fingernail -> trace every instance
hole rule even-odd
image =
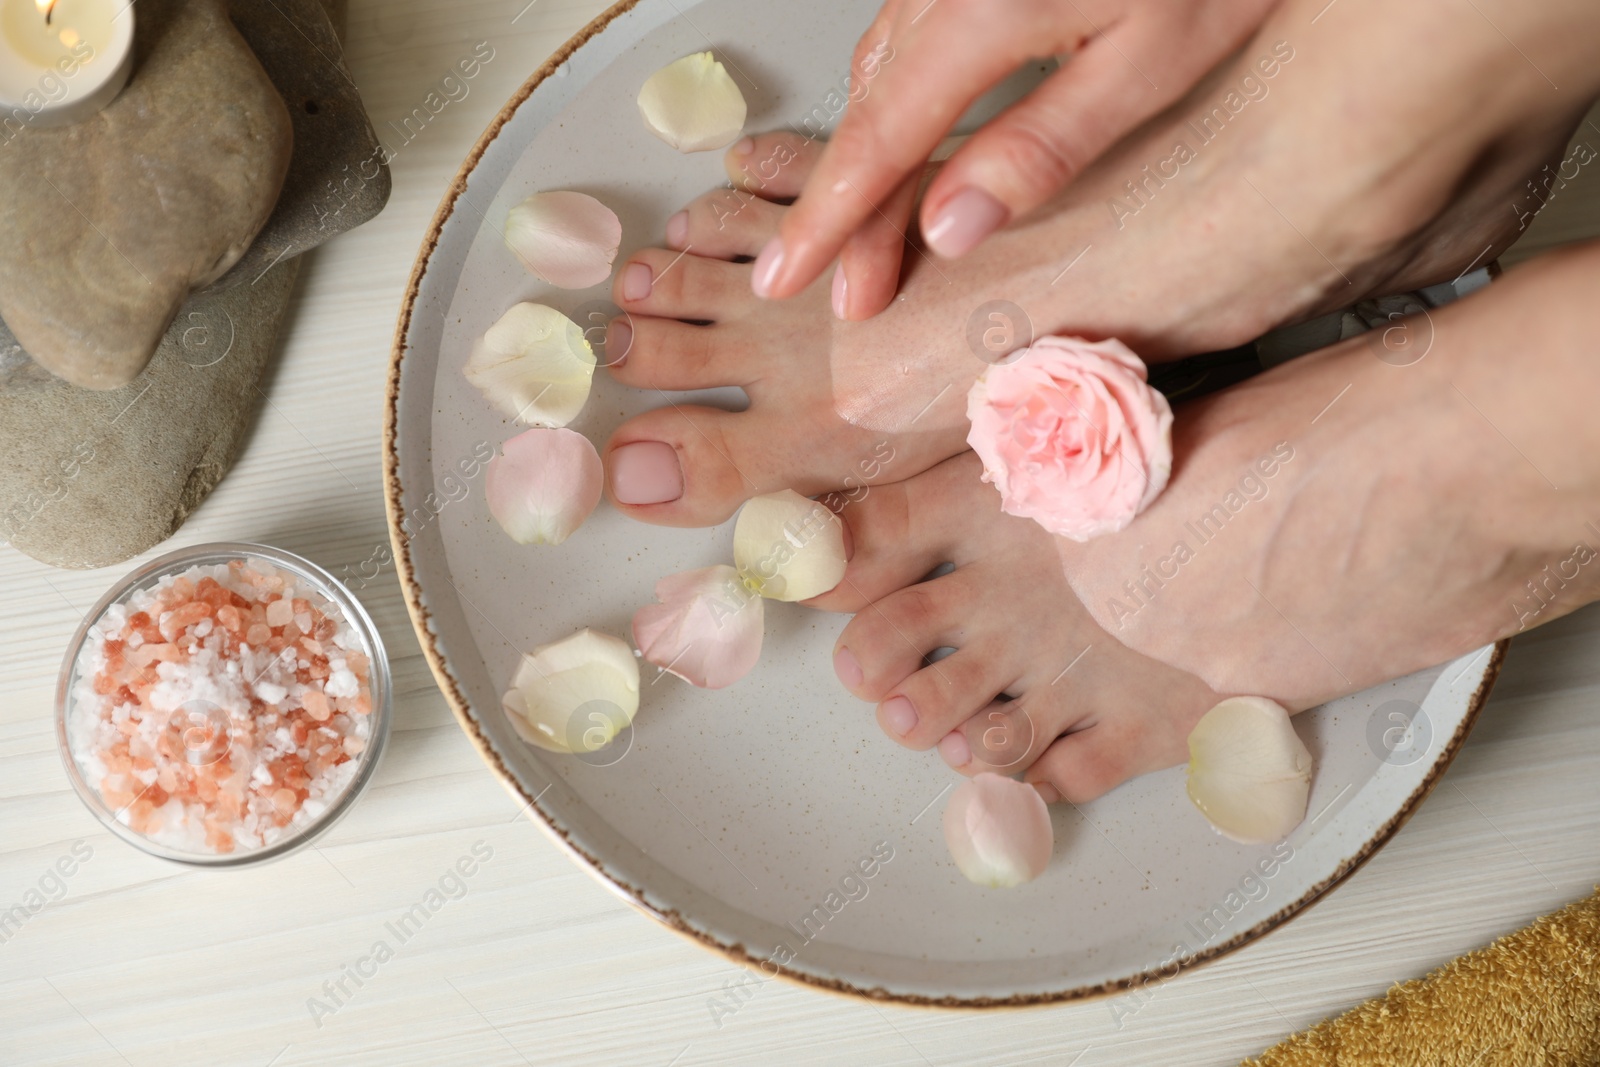
[[[980,189],[969,187],[955,194],[937,215],[925,234],[927,245],[944,258],[956,258],[965,254],[1006,221],[1009,214],[1007,208],[988,193]]]
[[[1060,802],[1062,798],[1058,790],[1048,782],[1034,782],[1033,787],[1047,805]]]
[[[911,701],[903,696],[894,696],[885,701],[880,707],[882,720],[896,736],[904,737],[917,725],[918,715]]]
[[[669,218],[665,227],[666,242],[669,248],[676,250],[681,250],[687,242],[689,225],[689,217],[686,211],[680,211]]]
[[[661,504],[681,498],[684,488],[684,477],[680,461],[674,448],[662,442],[644,441],[623,445],[611,453],[610,469],[612,495],[619,503],[633,505]]]
[[[631,263],[625,269],[623,275],[623,295],[625,300],[638,301],[647,298],[650,294],[652,286],[652,273],[647,265],[640,263]]]
[[[847,302],[848,284],[842,264],[836,267],[832,281],[832,308],[836,317],[842,320],[847,320]]]
[[[769,240],[758,256],[754,264],[752,278],[752,290],[758,297],[767,298],[784,260],[784,250],[781,238],[775,236]]]
[[[846,648],[841,647],[835,654],[833,661],[836,675],[847,689],[853,690],[859,687],[864,679],[864,674],[858,662],[851,652]]]
[[[741,139],[733,146],[731,150],[733,155],[742,157],[747,156],[753,152],[755,148],[755,142],[753,138],[748,136]]]
[[[605,352],[608,366],[612,368],[622,367],[631,348],[633,333],[631,325],[625,317],[619,317],[610,321],[607,326],[605,340]]]
[[[941,756],[952,769],[959,769],[967,765],[971,759],[970,747],[964,735],[959,732],[952,731],[941,740],[937,747]]]

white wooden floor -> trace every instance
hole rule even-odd
[[[0,1064],[200,1064],[289,1067],[306,1064],[794,1064],[1219,1064],[1236,1060],[1588,892],[1600,877],[1600,611],[1587,611],[1516,641],[1490,707],[1444,783],[1397,839],[1341,890],[1271,937],[1145,997],[1007,1014],[941,1014],[868,1005],[771,982],[729,1014],[712,1006],[741,972],[635,913],[562,857],[492,779],[454,723],[419,654],[390,572],[360,591],[390,645],[398,692],[396,734],[379,778],[353,814],[317,849],[260,870],[212,875],[185,872],[147,858],[104,833],[69,790],[56,754],[50,715],[59,656],[80,615],[126,567],[98,573],[56,572],[4,548],[0,568],[8,609],[0,618],[0,910],[38,887],[57,898],[0,945]],[[603,7],[595,0],[351,0],[349,59],[377,126],[410,112],[456,61],[487,40],[496,52],[466,99],[450,104],[394,161],[395,197],[380,219],[315,253],[306,268],[266,407],[239,466],[173,542],[261,539],[353,572],[386,542],[378,463],[382,385],[399,300],[424,229],[447,182],[483,126],[530,70]],[[438,914],[331,1013],[315,1018],[308,1004],[386,933],[384,928],[475,847],[493,855]],[[1588,172],[1539,218],[1536,242],[1600,232],[1600,180]],[[48,872],[72,850],[92,854],[58,885]]]

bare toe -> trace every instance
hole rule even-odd
[[[1192,721],[1185,728],[1146,713],[1106,718],[1092,726],[1057,738],[1028,768],[1024,778],[1033,785],[1047,785],[1060,799],[1073,803],[1092,801],[1132,778],[1186,762],[1188,757],[1186,740]],[[1041,789],[1047,800],[1052,799],[1050,792]]]
[[[730,260],[740,258],[753,259],[776,231],[784,209],[756,193],[734,188],[720,188],[700,197],[670,219],[666,227],[667,247],[677,251],[689,250],[700,256]]]
[[[697,406],[675,404],[640,415],[620,428],[605,448],[606,491],[613,504],[642,521],[659,525],[695,527],[715,525],[727,519],[743,500],[766,491],[766,485],[781,489],[763,472],[743,469],[732,457],[733,443],[741,425],[736,414]]]
[[[845,628],[836,647],[835,668],[841,680],[856,696],[879,702],[878,719],[886,734],[900,743],[915,749],[931,748],[953,727],[993,700],[1016,676],[999,634],[987,634],[979,639],[968,633],[966,623],[982,591],[973,587],[967,574],[957,573],[913,585],[867,607]],[[948,646],[957,651],[936,660],[931,654]]]
[[[822,610],[853,613],[925,577],[950,559],[956,536],[952,526],[913,522],[913,516],[925,511],[925,495],[936,490],[936,482],[927,478],[914,478],[886,485],[871,485],[863,481],[893,462],[893,451],[885,449],[843,486],[822,499],[840,513],[848,529],[852,550],[845,576],[834,590],[806,603]]]
[[[947,577],[908,586],[865,607],[845,628],[835,646],[835,662],[845,686],[862,699],[878,701],[920,669],[931,652],[944,647],[957,647],[963,636],[962,603],[967,599],[964,580],[954,582]],[[894,734],[904,736],[904,729]]]
[[[724,321],[741,316],[760,304],[749,292],[750,266],[661,249],[646,249],[636,253],[617,272],[613,285],[613,298],[621,308],[633,314],[699,321]]]
[[[1091,713],[1089,709],[1066,698],[1066,693],[1028,693],[1024,699],[1005,699],[992,702],[970,717],[956,724],[937,742],[940,755],[951,768],[967,776],[985,772],[1012,774],[1029,768],[1060,737],[1082,727],[1084,718]]]
[[[740,189],[756,193],[769,200],[786,201],[799,196],[824,147],[824,143],[790,132],[769,132],[744,138],[731,147],[724,157],[724,165],[732,184]]]
[[[736,322],[702,325],[646,316],[622,316],[612,320],[607,330],[606,352],[621,354],[607,367],[615,379],[630,386],[669,391],[685,391],[730,386],[746,387],[764,373],[758,361],[749,359],[751,334],[748,327]]]

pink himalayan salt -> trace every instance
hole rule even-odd
[[[91,628],[82,656],[70,722],[73,752],[88,779],[127,826],[166,845],[217,854],[265,847],[320,815],[349,785],[370,733],[369,660],[356,647],[358,639],[335,610],[309,590],[296,597],[298,579],[290,573],[267,573],[264,565],[235,561],[224,567],[198,567],[131,596]],[[330,699],[329,678],[337,679],[339,694]]]

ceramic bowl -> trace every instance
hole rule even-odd
[[[1318,761],[1307,820],[1277,847],[1244,847],[1217,836],[1185,797],[1182,767],[1141,778],[1088,805],[1053,807],[1057,855],[1041,879],[1013,891],[985,890],[964,880],[949,858],[940,827],[941,802],[956,779],[934,753],[909,753],[880,734],[870,707],[845,694],[830,670],[831,648],[845,618],[769,604],[763,661],[746,680],[710,693],[646,669],[642,710],[613,746],[584,759],[536,750],[515,736],[499,700],[522,652],[587,625],[623,637],[660,576],[727,560],[732,531],[645,527],[604,506],[560,547],[514,545],[489,517],[482,486],[482,463],[519,428],[499,416],[461,373],[472,343],[513,303],[530,299],[555,306],[587,328],[615,314],[605,285],[579,294],[551,289],[525,273],[499,232],[510,207],[537,190],[576,189],[616,209],[625,227],[621,257],[659,240],[670,213],[725,180],[718,152],[681,156],[649,134],[633,104],[643,79],[680,56],[713,47],[748,97],[750,131],[796,125],[840,90],[854,42],[873,16],[875,0],[821,0],[803,5],[765,0],[642,0],[613,7],[535,72],[474,147],[428,230],[402,311],[393,358],[385,450],[391,528],[398,568],[417,633],[446,698],[490,768],[573,858],[632,903],[678,932],[752,967],[831,990],[921,1004],[976,1006],[1042,1003],[1125,989],[1213,958],[1284,923],[1368,859],[1418,807],[1461,745],[1500,664],[1495,647],[1301,714],[1295,725]],[[602,372],[575,428],[600,445],[625,418],[664,403],[664,395],[624,389]],[[686,394],[695,403],[738,404],[738,393]],[[991,111],[1026,83],[1026,74],[984,105]]]

